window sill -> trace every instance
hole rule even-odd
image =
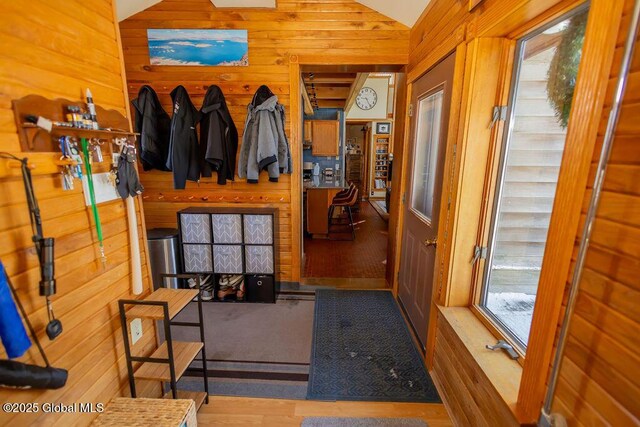
[[[469,307],[444,307],[438,306],[442,320],[446,321],[466,348],[474,362],[485,375],[497,393],[515,416],[515,412],[523,369],[517,361],[512,359],[502,350],[494,351],[486,349],[487,344],[495,344],[497,339],[490,331],[475,315]]]

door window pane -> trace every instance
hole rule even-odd
[[[566,131],[576,77],[581,54],[587,11],[582,10],[519,42],[515,64],[515,83],[512,89],[511,114],[503,150],[482,296],[480,304],[516,341],[524,350],[527,345],[548,229],[566,137]]]
[[[418,101],[418,125],[415,146],[413,181],[411,200],[411,207],[428,221],[432,219],[434,200],[434,189],[438,156],[443,98],[444,93],[442,89]]]

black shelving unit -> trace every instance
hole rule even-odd
[[[130,300],[122,299],[118,301],[120,318],[125,350],[131,397],[137,397],[136,386],[136,379],[153,380],[169,383],[171,389],[162,397],[177,399],[194,399],[197,408],[209,400],[208,375],[206,367],[206,353],[202,304],[199,290],[160,288],[142,300]],[[148,319],[162,322],[165,340],[150,356],[141,356],[133,355],[127,328],[127,319],[135,318]],[[196,392],[177,390],[177,382],[183,375],[193,361],[202,361],[202,372],[204,383],[204,392]],[[198,327],[200,334],[200,342],[191,342],[173,341],[171,331],[171,326],[186,327]],[[197,299],[198,311],[198,322],[182,322],[173,320],[193,299]],[[162,279],[169,278],[187,279],[195,276],[191,274],[162,274]],[[140,366],[134,370],[133,362],[141,362]],[[196,274],[197,287],[200,287],[199,278]],[[201,358],[196,357],[201,353]]]
[[[274,302],[279,288],[277,277],[277,263],[278,257],[276,241],[278,230],[278,208],[257,208],[193,207],[178,211],[177,218],[182,271],[187,274],[212,275],[215,284],[213,301],[221,301],[217,298],[218,280],[221,274],[244,275],[246,294],[245,302]]]

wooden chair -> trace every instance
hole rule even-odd
[[[353,213],[352,209],[358,202],[359,191],[356,185],[351,184],[346,194],[343,192],[339,193],[335,196],[329,209],[329,238],[333,240],[355,240],[355,227],[353,219]],[[332,226],[342,226],[347,224],[351,230],[351,239],[337,239],[339,238],[332,239],[331,235],[332,231]],[[334,222],[333,217],[336,206],[342,208],[348,213],[348,223]]]

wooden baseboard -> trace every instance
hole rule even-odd
[[[322,286],[334,287],[344,289],[361,289],[382,290],[386,290],[390,289],[385,278],[301,278],[301,285]]]

